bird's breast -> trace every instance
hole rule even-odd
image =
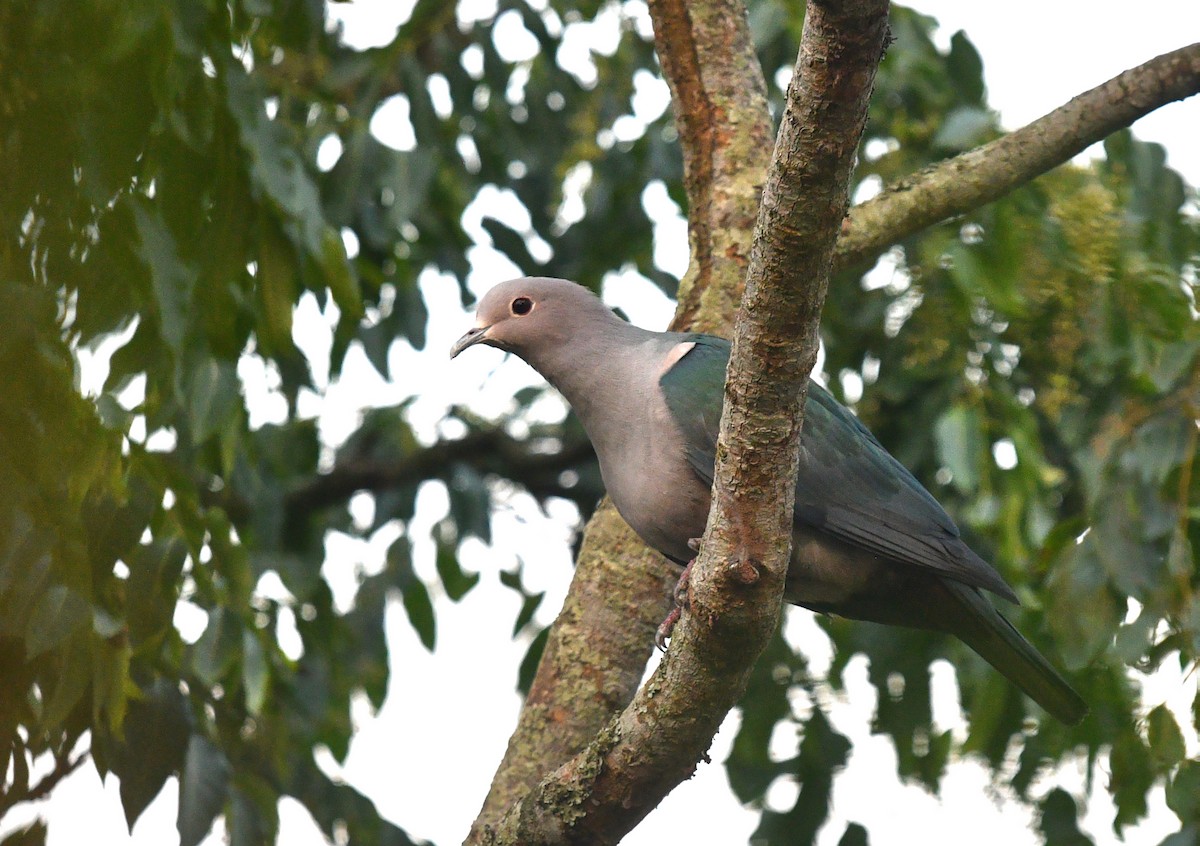
[[[688,463],[681,444],[661,437],[662,427],[630,425],[618,449],[598,449],[602,474],[608,494],[623,518],[646,543],[672,559],[685,562],[694,556],[687,542],[703,534],[709,510],[709,489],[696,475]]]

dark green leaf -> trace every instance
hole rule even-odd
[[[86,633],[77,633],[66,646],[63,657],[63,664],[56,683],[46,703],[42,716],[41,723],[47,730],[53,730],[59,727],[82,699],[92,678],[91,667],[91,649],[90,639]]]
[[[1166,794],[1167,805],[1178,817],[1182,823],[1200,829],[1200,761],[1194,759],[1183,762],[1170,781]]]
[[[277,792],[261,779],[240,772],[234,779],[230,794],[228,823],[230,846],[270,846],[276,842],[278,823]]]
[[[862,825],[852,822],[847,824],[846,828],[842,836],[838,842],[838,846],[868,846],[869,842],[866,829]]]
[[[193,647],[192,666],[197,675],[208,685],[214,685],[221,681],[237,657],[242,646],[242,631],[235,614],[225,608],[219,607],[210,611],[208,624],[200,638]]]
[[[187,385],[190,430],[193,445],[199,445],[212,436],[220,433],[228,427],[241,407],[240,386],[234,363],[211,358],[198,362]]]
[[[959,30],[951,37],[949,54],[947,58],[947,67],[951,83],[957,87],[966,102],[983,104],[985,91],[982,60],[977,50],[965,33]]]
[[[478,583],[480,577],[478,573],[469,573],[463,570],[458,560],[457,552],[454,547],[444,543],[439,543],[436,556],[436,568],[448,597],[453,601],[458,601]]]
[[[1046,846],[1092,846],[1093,841],[1078,828],[1078,809],[1072,796],[1061,788],[1054,788],[1040,804],[1040,812],[1039,827],[1045,840]]]
[[[1131,732],[1125,732],[1114,741],[1111,754],[1112,777],[1110,787],[1117,805],[1117,814],[1113,828],[1119,833],[1124,827],[1135,823],[1147,814],[1146,796],[1155,779],[1153,755],[1139,737]]]
[[[1165,705],[1160,704],[1151,711],[1147,717],[1147,727],[1149,748],[1160,769],[1164,771],[1171,769],[1185,757],[1186,751],[1183,736],[1173,715]]]
[[[413,579],[402,589],[402,598],[404,607],[409,620],[424,646],[432,653],[436,643],[436,623],[432,603],[424,583],[417,579]]]
[[[159,680],[138,699],[131,702],[123,740],[117,746],[111,762],[112,770],[120,780],[120,795],[130,832],[141,814],[160,791],[167,778],[182,769],[191,731],[191,723],[186,702],[181,693],[164,680]]]
[[[25,640],[27,656],[32,659],[61,644],[75,631],[91,619],[91,610],[88,601],[64,585],[52,585],[37,601],[30,616]]]
[[[242,664],[242,680],[245,693],[246,708],[249,713],[256,716],[260,714],[267,698],[270,680],[270,667],[258,633],[250,630],[243,630]]]
[[[146,203],[136,203],[133,207],[140,242],[138,248],[141,257],[149,270],[157,302],[156,315],[159,321],[162,338],[177,356],[182,354],[188,330],[194,271],[182,262],[173,236],[162,219]]]
[[[222,751],[202,735],[194,734],[188,744],[185,763],[180,781],[180,793],[177,828],[180,834],[180,846],[197,846],[208,834],[215,818],[226,801],[229,785],[230,770],[228,761]]]

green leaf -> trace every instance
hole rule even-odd
[[[235,365],[231,362],[209,357],[199,361],[190,375],[186,394],[189,413],[189,426],[192,445],[198,446],[211,437],[225,430],[241,408],[240,382],[237,376]]]
[[[976,48],[964,32],[958,31],[951,37],[949,54],[946,63],[950,82],[961,92],[961,96],[969,103],[976,103],[981,105],[985,103],[985,90],[982,60]]]
[[[224,753],[204,736],[196,734],[190,738],[180,784],[180,793],[177,828],[180,834],[180,846],[197,846],[207,835],[226,800],[229,786],[230,768]]]
[[[249,713],[256,716],[260,714],[267,697],[270,681],[270,667],[258,634],[254,631],[247,629],[243,631],[242,664],[242,678],[245,694],[246,709]]]
[[[388,569],[392,576],[393,582],[401,591],[403,605],[411,625],[417,633],[422,643],[428,650],[433,651],[436,643],[436,616],[426,585],[418,578],[412,568],[410,543],[407,537],[402,536],[396,540],[388,550]]]
[[[1158,846],[1198,846],[1200,843],[1200,827],[1191,825],[1184,827],[1179,831],[1167,836]]]
[[[234,778],[231,795],[228,823],[230,846],[274,846],[278,831],[278,796],[276,791],[262,779],[245,773],[238,773]]]
[[[209,612],[208,624],[200,638],[194,645],[192,655],[192,666],[198,676],[209,686],[215,685],[222,680],[236,658],[242,644],[241,627],[235,615],[222,607],[217,607]]]
[[[128,827],[131,833],[138,818],[158,794],[168,777],[183,767],[191,726],[187,704],[182,694],[165,679],[159,679],[147,690],[142,698],[131,702],[123,741],[118,743],[112,759],[112,770],[120,780],[120,796]]]
[[[1041,802],[1039,808],[1040,812],[1039,827],[1045,840],[1045,846],[1092,846],[1093,841],[1078,828],[1078,809],[1073,797],[1062,788],[1055,788]]]
[[[450,512],[454,520],[459,539],[474,535],[488,544],[491,540],[490,505],[490,495],[485,478],[473,468],[466,465],[457,465],[446,485],[450,504]]]
[[[1167,787],[1166,796],[1167,805],[1179,818],[1182,823],[1200,827],[1200,760],[1193,759],[1184,762],[1178,769]]]
[[[405,584],[402,590],[402,602],[409,620],[424,647],[432,653],[436,643],[436,622],[433,606],[427,589],[423,582],[415,578]]]
[[[75,707],[82,699],[92,678],[90,638],[86,632],[78,632],[63,651],[64,655],[61,670],[58,675],[57,683],[46,703],[41,719],[41,726],[50,731],[55,730],[64,722]]]
[[[344,314],[351,320],[359,320],[363,317],[364,311],[361,291],[350,266],[342,240],[336,232],[327,228],[322,234],[322,266],[325,273],[325,278],[335,301]]]
[[[149,270],[156,299],[156,310],[162,338],[177,356],[182,356],[191,321],[192,294],[195,272],[182,261],[173,236],[158,212],[147,202],[138,202],[132,205],[140,242],[138,246],[139,254]]]
[[[1154,761],[1149,749],[1135,733],[1129,731],[1123,733],[1114,740],[1111,753],[1111,773],[1110,788],[1117,807],[1117,813],[1113,828],[1119,835],[1124,827],[1135,823],[1147,814],[1147,794],[1155,780]]]
[[[104,726],[114,735],[121,735],[130,695],[136,691],[130,678],[131,651],[126,638],[115,638],[111,640],[92,638],[92,650],[93,720],[97,723],[101,722],[101,715],[106,715]]]
[[[261,318],[258,325],[259,336],[266,354],[277,356],[289,354],[294,348],[292,333],[293,310],[299,295],[299,273],[294,248],[274,227],[271,222],[262,224],[266,230],[259,238],[257,290]]]
[[[1191,575],[1196,560],[1193,553],[1191,542],[1182,526],[1177,526],[1172,535],[1167,556],[1167,568],[1171,575],[1178,579],[1186,579]]]
[[[453,601],[457,602],[479,582],[480,577],[479,573],[469,573],[463,570],[458,560],[457,552],[454,546],[443,542],[438,542],[435,562],[437,571],[448,596]]]
[[[862,825],[854,822],[850,822],[838,842],[838,846],[869,846],[867,831]]]
[[[64,585],[53,585],[44,592],[35,605],[29,619],[25,640],[26,654],[31,660],[66,641],[74,632],[89,620],[91,608],[86,599]]]
[[[162,540],[155,538],[150,544],[136,546],[133,554],[126,558],[130,573],[126,583],[127,602],[125,606],[132,642],[136,647],[153,638],[160,636],[171,627],[181,577],[187,554],[187,545],[181,538]]]
[[[1161,772],[1168,771],[1185,758],[1186,752],[1185,743],[1180,729],[1172,713],[1164,704],[1160,704],[1151,711],[1147,717],[1147,728],[1149,749]]]

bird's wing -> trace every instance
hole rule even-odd
[[[984,588],[1015,603],[1017,597],[996,571],[961,540],[956,525],[927,490],[879,442],[859,420],[816,382],[810,382],[801,444],[794,513],[796,520],[888,559],[926,568],[963,583]],[[712,481],[729,346],[725,340],[703,335],[680,336],[695,345],[662,375],[659,382],[670,413],[685,438],[687,459],[700,478],[710,485]]]

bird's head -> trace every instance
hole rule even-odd
[[[600,310],[611,319],[611,313],[587,288],[566,280],[543,277],[527,277],[500,283],[487,292],[480,301],[476,313],[476,324],[454,343],[450,351],[451,359],[475,344],[489,345],[515,354],[527,360],[536,353],[539,347],[569,342],[572,327],[587,315]]]

